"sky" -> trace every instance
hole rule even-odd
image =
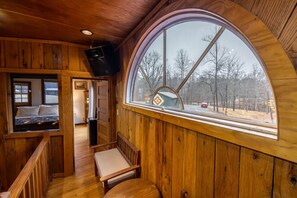
[[[190,22],[185,22],[177,24],[167,29],[167,49],[166,57],[167,59],[167,65],[173,66],[175,62],[175,58],[178,50],[182,49],[186,50],[189,56],[190,60],[196,61],[206,48],[209,43],[201,40],[207,35],[214,35],[216,28],[220,28],[220,26],[209,22],[197,21],[192,21]],[[245,67],[244,68],[247,72],[251,71],[253,64],[261,65],[253,53],[243,41],[236,35],[229,30],[225,29],[218,41],[220,45],[226,47],[230,50],[230,54],[237,54],[241,61],[245,63]],[[161,54],[163,59],[163,34],[160,34],[150,46],[147,52],[154,50]]]

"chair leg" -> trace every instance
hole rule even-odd
[[[104,188],[104,194],[106,194],[107,193],[109,189],[108,186],[108,182],[106,181],[103,182]]]
[[[98,171],[95,160],[94,161],[95,176],[97,177],[98,175]]]

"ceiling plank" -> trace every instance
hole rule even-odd
[[[49,1],[43,0],[35,1],[37,0],[0,0],[0,36],[10,37],[35,38],[39,39],[58,40],[85,44],[89,44],[93,41],[98,42],[110,41],[118,45],[160,0],[144,0],[131,2],[130,0],[99,0],[95,1],[91,0],[83,0],[85,1],[75,0],[70,1],[64,0],[53,0]],[[80,33],[80,29],[90,29],[94,34],[88,38]]]
[[[252,13],[253,13],[257,16],[264,22],[277,38],[278,38],[282,30],[286,24],[286,23],[296,4],[296,0],[255,0],[255,2],[252,9]]]

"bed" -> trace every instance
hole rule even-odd
[[[58,129],[59,127],[59,121],[58,106],[56,105],[41,105],[37,106],[29,106],[17,107],[17,111],[14,122],[14,131],[17,132],[32,131],[39,130]]]

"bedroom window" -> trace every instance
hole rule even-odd
[[[44,79],[43,82],[43,98],[44,104],[58,104],[58,84],[57,80],[51,79]]]
[[[241,131],[275,138],[277,133],[276,126],[277,119],[273,92],[268,78],[265,71],[265,66],[248,40],[229,23],[208,13],[201,14],[191,14],[183,16],[175,16],[161,23],[147,35],[137,51],[131,67],[127,90],[127,102],[134,105],[153,109],[173,114],[194,118],[198,121],[206,122],[226,127],[236,128]]]
[[[31,82],[15,82],[14,85],[14,92],[15,104],[18,106],[31,105]]]
[[[11,77],[12,92],[13,122],[13,128],[14,132],[40,131],[47,130],[52,130],[59,129],[59,125],[58,86],[57,75],[44,75],[12,74]]]

